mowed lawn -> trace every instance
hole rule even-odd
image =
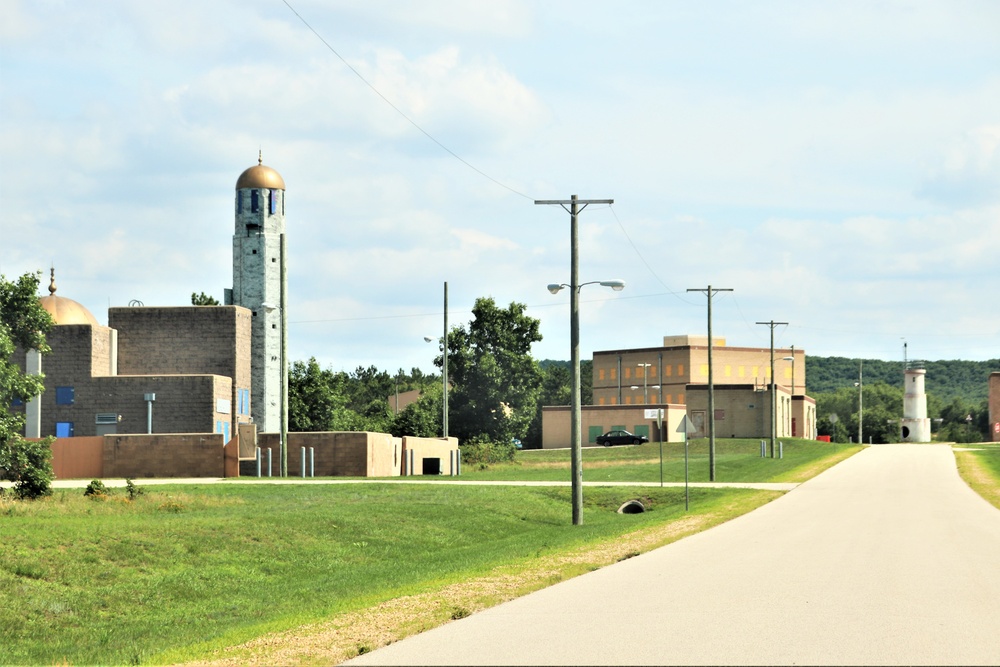
[[[422,592],[552,554],[613,541],[625,534],[684,518],[683,488],[587,488],[583,526],[570,526],[570,489],[563,487],[400,485],[375,482],[362,485],[204,485],[150,486],[132,502],[121,489],[105,500],[85,499],[82,490],[56,490],[50,499],[29,503],[0,500],[0,664],[136,664],[199,657],[212,650],[402,596]],[[784,459],[759,459],[759,442],[719,441],[718,466],[721,481],[780,481],[822,469],[858,450],[847,446],[786,442]],[[659,479],[658,445],[587,450],[585,460],[587,478],[650,482]],[[541,474],[568,480],[569,452],[522,452],[517,464],[465,471],[464,479],[532,479]],[[692,489],[690,514],[746,512],[781,494],[737,489]],[[707,479],[707,451],[698,443],[691,444],[692,480]],[[621,502],[641,496],[649,510],[636,516],[615,513]],[[672,481],[677,481],[677,446],[665,447]]]
[[[765,441],[765,457],[760,457],[760,439],[717,439],[715,455],[716,465],[716,482],[801,482],[860,450],[858,446],[782,437],[781,458],[777,441],[775,447],[775,458],[770,458],[770,441]],[[647,443],[637,446],[583,447],[583,476],[585,482],[659,482],[661,478],[661,447],[659,443]],[[493,465],[482,471],[475,465],[463,466],[462,479],[502,480],[513,479],[540,481],[569,481],[569,449],[521,451],[515,462]],[[690,482],[709,482],[709,441],[706,437],[689,441],[687,448],[688,476]],[[685,446],[681,443],[664,443],[662,447],[662,476],[665,483],[685,482]]]

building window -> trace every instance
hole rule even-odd
[[[11,402],[11,407],[17,407],[22,406],[24,405],[24,401],[22,399],[18,398],[13,398]]]
[[[250,389],[237,389],[238,415],[246,415],[250,414]]]
[[[236,210],[237,214],[242,213],[242,200],[241,193],[237,191],[236,196]]]
[[[259,211],[260,207],[259,196],[259,190],[251,190],[251,212],[255,213]]]
[[[278,203],[278,191],[274,190],[270,190],[270,213],[273,215],[277,213]]]
[[[74,422],[56,422],[55,434],[57,438],[66,438],[74,436]]]
[[[61,386],[63,387],[56,387],[56,405],[73,405],[75,396],[74,387]]]

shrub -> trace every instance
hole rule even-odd
[[[512,442],[498,443],[491,441],[488,436],[478,435],[468,440],[460,446],[463,464],[486,466],[491,464],[514,461],[516,453],[516,448]]]
[[[134,484],[131,479],[126,479],[126,488],[130,501],[134,501],[138,496],[144,494],[144,489]]]
[[[109,493],[107,488],[100,479],[93,479],[85,489],[84,496],[99,499],[107,497]]]
[[[51,460],[52,456],[51,446],[52,438],[47,438],[33,442],[16,436],[0,445],[0,468],[5,468],[7,478],[14,482],[13,494],[20,499],[34,499],[51,494],[51,482],[54,477]]]

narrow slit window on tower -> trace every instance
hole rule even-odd
[[[270,190],[270,212],[272,215],[277,213],[278,201],[278,190]]]
[[[258,190],[251,190],[251,212],[259,212],[260,206],[259,198],[259,194],[260,194]]]
[[[242,197],[240,192],[236,192],[236,209],[237,213],[242,213]]]

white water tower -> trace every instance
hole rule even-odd
[[[904,393],[903,416],[901,426],[901,438],[903,442],[930,442],[931,438],[930,420],[927,416],[926,397],[924,385],[926,369],[908,368],[904,372]]]

